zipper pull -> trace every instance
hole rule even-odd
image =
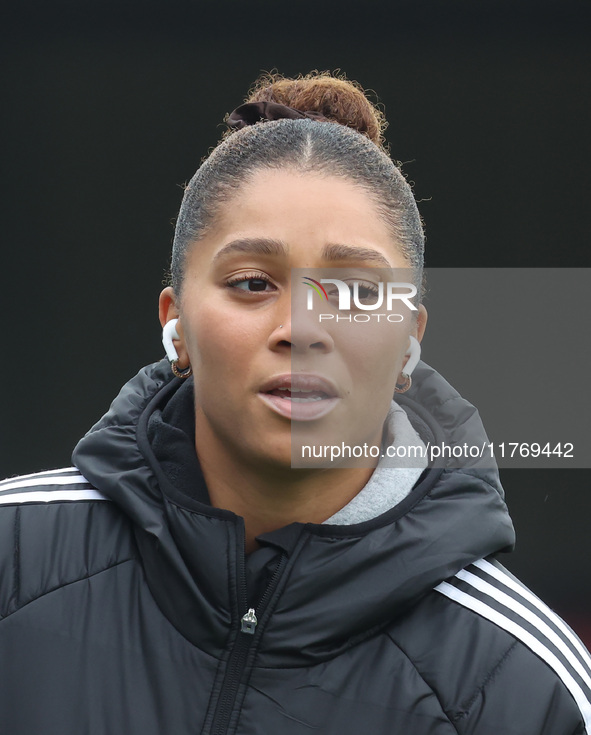
[[[256,627],[258,623],[254,608],[250,608],[246,614],[241,618],[241,632],[253,635],[255,634]]]

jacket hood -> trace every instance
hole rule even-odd
[[[266,592],[260,622],[265,631],[258,650],[260,666],[299,665],[332,657],[402,615],[440,583],[477,559],[511,548],[515,537],[496,469],[433,467],[426,469],[410,493],[400,503],[376,518],[352,526],[296,523],[260,538],[261,549],[250,555],[249,563],[264,558],[259,570],[276,570]],[[188,640],[216,656],[223,652],[230,631],[238,629],[241,616],[261,601],[248,598],[243,520],[231,512],[209,506],[204,482],[196,465],[195,492],[188,494],[171,482],[151,446],[148,430],[150,419],[165,408],[186,382],[173,378],[167,360],[146,367],[122,389],[105,416],[78,442],[72,461],[96,488],[115,503],[130,520],[151,592],[165,615]],[[418,363],[410,392],[396,398],[425,442],[480,445],[488,441],[477,411],[428,365]]]

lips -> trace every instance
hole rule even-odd
[[[258,395],[273,410],[280,415],[293,420],[304,421],[310,421],[323,417],[335,407],[340,399],[340,394],[335,385],[327,378],[314,374],[294,373],[273,377],[263,385]]]

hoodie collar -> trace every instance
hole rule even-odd
[[[375,628],[395,619],[441,581],[473,561],[513,545],[513,532],[496,471],[476,468],[457,470],[433,467],[424,471],[419,481],[399,504],[377,517],[354,525],[294,524],[261,537],[263,545],[289,557],[284,573],[289,579],[274,602],[259,652],[262,665],[296,664],[333,656]],[[107,413],[77,445],[72,459],[88,480],[130,517],[151,591],[165,615],[192,643],[220,656],[229,633],[244,612],[242,604],[256,605],[256,600],[240,600],[239,589],[245,576],[243,520],[229,511],[210,507],[198,464],[186,468],[187,475],[171,483],[168,464],[187,450],[183,443],[191,440],[187,408],[190,385],[174,379],[165,360],[144,369],[125,386]],[[434,370],[421,363],[413,376],[413,389],[400,400],[423,440],[456,442],[470,436],[471,442],[486,436],[475,409],[458,395]],[[159,422],[172,421],[180,433],[170,456],[157,438]]]

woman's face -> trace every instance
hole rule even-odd
[[[348,279],[355,275],[367,285],[369,273],[377,282],[380,268],[409,268],[407,263],[367,194],[355,184],[342,178],[279,170],[258,172],[221,211],[214,228],[188,252],[181,301],[175,304],[171,288],[161,294],[161,323],[180,315],[180,341],[176,344],[180,366],[192,365],[195,383],[197,447],[213,442],[234,460],[275,468],[290,466],[300,444],[380,445],[383,424],[404,359],[410,333],[421,338],[426,316],[423,308],[414,319],[407,312],[403,323],[360,323],[319,316],[319,312],[338,313],[328,302],[309,311],[303,276]]]

